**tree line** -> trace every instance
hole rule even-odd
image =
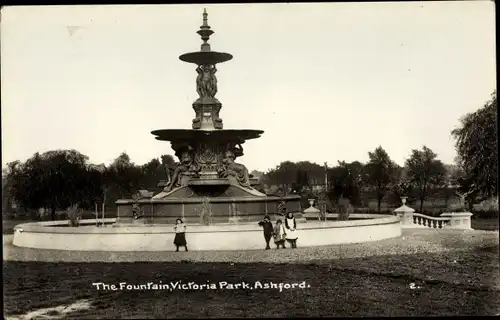
[[[420,212],[423,212],[424,201],[430,196],[442,198],[447,203],[451,196],[458,194],[467,194],[469,210],[474,203],[496,196],[498,191],[498,155],[497,132],[497,102],[496,90],[482,108],[461,118],[459,126],[450,133],[455,140],[455,147],[457,152],[456,165],[445,165],[437,158],[437,154],[426,146],[413,150],[402,168],[395,163],[381,146],[368,153],[369,160],[366,164],[356,161],[349,163],[340,160],[337,165],[330,168],[306,161],[296,162],[285,161],[263,175],[263,183],[311,197],[311,187],[315,185],[324,186],[326,175],[328,183],[324,191],[329,201],[336,203],[341,199],[347,198],[354,205],[363,205],[362,200],[368,194],[367,198],[376,200],[379,213],[382,201],[400,203],[400,196],[408,196],[411,201],[418,201]]]
[[[108,205],[113,205],[116,200],[123,198],[128,198],[139,189],[157,190],[159,181],[168,179],[169,174],[166,170],[175,167],[176,163],[172,155],[165,154],[153,159],[147,163],[139,166],[134,164],[126,153],[119,155],[109,166],[92,164],[88,162],[89,158],[75,150],[57,150],[45,152],[41,154],[37,152],[33,156],[23,163],[19,161],[9,162],[3,172],[2,178],[3,184],[3,211],[8,210],[9,203],[13,200],[25,211],[36,210],[40,208],[50,208],[52,219],[55,219],[56,210],[64,210],[74,204],[85,210],[92,210],[96,203]]]
[[[425,146],[420,150],[412,150],[412,154],[403,167],[396,164],[382,147],[378,146],[374,151],[368,153],[369,161],[364,164],[358,161],[351,162],[339,161],[336,166],[328,167],[305,161],[295,163],[288,161],[283,162],[263,175],[262,181],[266,186],[270,185],[283,191],[302,195],[306,197],[318,197],[314,192],[316,186],[333,203],[337,203],[342,199],[348,199],[353,206],[364,206],[363,199],[376,200],[378,213],[380,212],[382,202],[399,203],[401,195],[414,198],[420,202],[420,212],[422,212],[423,203],[429,195],[459,184],[459,171],[448,170],[433,151]],[[324,185],[326,176],[327,186]]]
[[[304,199],[319,196],[314,191],[314,186],[324,186],[326,176],[328,184],[323,190],[324,194],[333,204],[342,199],[348,199],[352,205],[362,205],[363,199],[369,198],[377,201],[377,208],[380,213],[382,202],[399,203],[401,196],[408,196],[411,201],[419,201],[419,210],[423,213],[423,203],[430,196],[439,196],[447,201],[456,191],[469,194],[469,204],[497,195],[497,185],[498,160],[496,119],[497,113],[496,96],[496,91],[480,110],[463,116],[458,127],[451,132],[456,141],[455,145],[457,152],[456,166],[445,165],[437,158],[437,154],[424,145],[421,149],[414,149],[402,167],[395,163],[381,145],[368,153],[368,163],[339,161],[334,167],[328,167],[306,161],[295,162],[285,161],[265,173],[251,172],[260,178],[260,190],[269,194],[290,193],[301,194]],[[76,203],[83,209],[92,210],[96,202],[111,205],[120,198],[128,198],[139,189],[159,191],[158,181],[169,179],[168,171],[178,164],[172,155],[165,154],[142,165],[135,165],[126,153],[122,153],[109,166],[91,164],[88,157],[75,150],[56,150],[43,153],[36,153],[25,162],[13,161],[2,171],[3,211],[8,210],[9,203],[14,199],[19,206],[26,210],[35,210],[39,208],[49,208],[53,219],[57,210],[63,210]]]

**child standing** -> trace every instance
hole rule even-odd
[[[266,243],[266,248],[264,249],[269,250],[270,248],[269,243],[273,234],[273,226],[269,216],[267,214],[264,218],[264,220],[260,221],[258,224],[263,227],[264,236]]]
[[[286,216],[285,222],[286,232],[286,240],[290,243],[292,248],[297,248],[297,244],[296,244],[298,237],[297,233],[296,228],[297,227],[295,217],[294,217],[292,212],[288,212]]]
[[[176,221],[176,225],[174,226],[174,230],[176,234],[174,239],[174,243],[177,247],[176,252],[178,252],[180,246],[184,246],[185,247],[185,251],[188,251],[187,244],[185,236],[186,228],[186,226],[181,219],[177,219]]]
[[[274,228],[274,234],[273,232],[274,240],[275,244],[277,245],[277,249],[279,249],[281,245],[284,250],[286,248],[285,243],[286,233],[285,228],[282,223],[281,219],[278,219]]]

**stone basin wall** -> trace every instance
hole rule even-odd
[[[130,199],[124,200],[120,200],[116,203],[118,208],[117,217],[117,224],[174,224],[176,219],[180,218],[187,223],[198,223],[203,209],[203,198],[190,198],[186,199],[173,199],[155,200],[149,199],[137,201],[141,209],[142,216],[134,220],[133,211],[133,206],[136,201]],[[273,215],[277,215],[277,208],[282,199],[278,197],[229,197],[225,198],[221,197],[210,200],[211,218],[213,223],[242,222],[260,221],[266,214]],[[296,218],[302,218],[300,202],[300,197],[296,196],[290,196],[282,198],[286,200],[285,205],[287,212],[293,212]]]

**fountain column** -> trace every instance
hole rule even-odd
[[[215,96],[218,90],[216,73],[217,71],[216,64],[231,60],[233,55],[211,51],[211,47],[208,41],[214,32],[208,24],[208,15],[205,9],[203,15],[203,23],[198,33],[203,41],[200,52],[187,53],[178,57],[183,61],[196,64],[197,66],[196,70],[198,74],[196,81],[196,90],[200,97],[192,104],[196,114],[192,122],[192,128],[197,129],[206,130],[223,129],[223,123],[219,115],[222,105]]]

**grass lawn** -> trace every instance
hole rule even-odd
[[[494,315],[500,313],[500,278],[498,236],[492,232],[480,231],[464,234],[455,230],[435,232],[420,229],[405,230],[402,238],[384,240],[379,242],[338,246],[265,251],[227,252],[200,252],[99,253],[109,260],[123,260],[127,256],[176,257],[177,261],[100,263],[4,261],[4,306],[6,316],[21,315],[31,310],[71,303],[85,298],[91,302],[91,308],[69,314],[70,318],[119,318],[260,317],[370,316]],[[304,289],[298,288],[280,291],[275,289],[203,290],[97,291],[92,282],[140,284],[165,282],[176,282],[204,284],[225,281],[229,283],[282,282],[306,282],[310,287]],[[77,253],[54,253],[54,259],[68,259]],[[295,260],[282,263],[288,256]]]
[[[476,230],[499,230],[499,219],[497,218],[480,218],[476,219],[472,219],[471,222],[471,227]]]

